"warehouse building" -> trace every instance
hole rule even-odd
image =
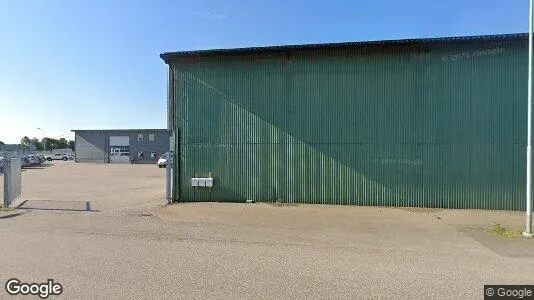
[[[172,132],[174,159],[179,158],[172,170],[171,198],[176,201],[273,201],[300,203],[521,210],[525,209],[528,48],[528,34],[499,35],[400,40],[194,51],[162,53],[161,57],[169,67],[169,128]],[[213,186],[205,186],[209,177],[213,178]]]
[[[115,163],[157,163],[158,158],[164,153],[169,151],[169,132],[165,129],[119,129],[115,130],[72,130],[75,134],[75,158],[76,162]]]

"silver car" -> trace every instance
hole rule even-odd
[[[20,158],[21,164],[21,168],[29,167],[33,165],[32,164],[30,160],[27,156],[21,156]]]
[[[25,156],[20,156],[22,157],[19,157],[21,164],[21,168],[28,167],[29,167],[32,165],[30,160],[29,158]],[[0,157],[0,172],[1,172],[5,171],[3,170],[5,165],[5,159],[4,157]],[[16,157],[12,157],[12,159],[14,158],[18,158]]]
[[[41,163],[41,161],[36,156],[32,155],[28,155],[27,157],[30,161],[31,165],[40,165]]]

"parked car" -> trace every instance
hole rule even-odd
[[[68,159],[70,160],[74,160],[75,158],[76,157],[72,154],[68,154]]]
[[[46,159],[50,161],[55,160],[59,160],[68,161],[69,159],[69,155],[67,154],[63,154],[57,153],[50,156]]]
[[[169,152],[163,154],[158,160],[157,164],[159,168],[165,168],[167,166],[167,162],[169,158]],[[171,153],[172,155],[172,152]],[[171,158],[172,160],[172,157]]]
[[[32,164],[29,158],[25,156],[24,156],[19,157],[19,158],[21,162],[21,168],[23,168],[31,166]],[[4,157],[0,157],[0,172],[4,172],[5,160],[5,158]],[[11,157],[14,158],[16,157]]]
[[[21,168],[23,168],[30,167],[32,164],[29,158],[24,156],[20,158],[21,160]]]
[[[42,155],[38,155],[36,156],[42,164],[43,163],[46,161],[46,160],[44,156]]]
[[[40,159],[34,155],[28,155],[27,157],[29,160],[31,165],[40,165],[41,163]]]

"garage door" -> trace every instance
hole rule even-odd
[[[130,151],[129,136],[110,136],[109,141],[110,159],[110,163],[129,163],[130,159]]]

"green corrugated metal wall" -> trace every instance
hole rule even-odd
[[[526,41],[485,42],[402,46],[362,47],[350,50],[292,51],[290,57],[285,54],[245,55],[182,59],[173,63],[177,122],[175,130],[179,131],[180,201],[241,201],[246,200],[363,205],[498,209],[524,210],[527,78],[528,54]],[[210,170],[215,176],[215,188],[210,192],[192,189],[190,180],[196,172],[205,177]]]

